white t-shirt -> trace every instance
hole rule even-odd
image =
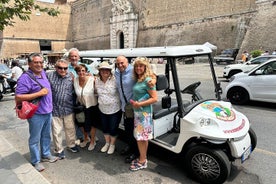
[[[11,69],[12,73],[13,75],[14,73],[14,77],[12,79],[15,81],[17,81],[19,77],[20,77],[23,72],[23,71],[20,67],[16,66],[15,66]]]

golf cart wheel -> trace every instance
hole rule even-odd
[[[251,128],[253,127],[250,127],[249,132],[250,137],[251,139],[252,151],[256,148],[257,142],[257,137],[255,131]]]
[[[249,100],[249,95],[247,91],[243,88],[239,87],[234,87],[230,89],[227,94],[227,98],[229,99],[232,104],[241,105],[247,103]]]
[[[230,169],[231,169],[229,160],[225,153],[223,151],[209,148],[205,146],[196,146],[191,148],[186,154],[185,159],[185,164],[187,171],[189,175],[190,176],[201,183],[209,184],[213,184],[222,183],[227,179],[230,173]]]

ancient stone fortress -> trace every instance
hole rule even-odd
[[[276,1],[272,0],[199,0],[195,1],[185,0],[80,0],[72,1],[59,0],[54,3],[38,2],[41,6],[58,7],[61,13],[58,17],[50,17],[39,12],[33,12],[31,16],[31,20],[27,22],[16,20],[15,27],[7,27],[0,35],[0,58],[14,57],[33,52],[39,52],[51,54],[60,53],[72,47],[76,47],[81,50],[120,48],[157,46],[184,45],[191,44],[202,44],[209,42],[218,47],[218,51],[227,48],[240,48],[240,50],[248,50],[261,49],[271,51],[275,49],[276,42],[274,37],[276,24]]]

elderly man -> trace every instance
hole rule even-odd
[[[69,66],[69,71],[75,78],[77,75],[77,74],[75,70],[75,68],[79,63],[80,65],[80,63],[79,59],[80,61],[79,50],[76,48],[71,48],[68,53],[68,59],[70,63]],[[93,68],[93,70],[89,65],[85,64],[88,69],[88,71],[91,75],[95,75],[99,73]]]
[[[50,149],[51,141],[51,132],[52,110],[53,109],[52,102],[52,93],[51,89],[50,84],[43,69],[43,57],[38,52],[33,54],[32,53],[28,59],[29,70],[24,73],[21,76],[18,80],[16,90],[16,94],[15,99],[17,104],[23,101],[31,101],[39,98],[39,106],[36,112],[31,118],[27,119],[29,126],[29,131],[30,135],[29,140],[29,146],[31,157],[31,162],[34,167],[40,172],[46,168],[39,162],[44,161],[52,163],[58,160],[58,158],[51,155]]]
[[[55,150],[59,159],[64,159],[65,155],[64,150],[62,144],[62,130],[64,126],[66,142],[68,150],[74,153],[79,152],[79,151],[75,143],[76,139],[76,133],[74,119],[73,106],[74,102],[73,93],[74,93],[73,80],[71,76],[68,72],[68,60],[61,59],[56,62],[55,67],[56,71],[50,72],[48,74],[48,78],[50,82],[53,95],[53,114],[52,131]]]

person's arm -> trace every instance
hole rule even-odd
[[[139,108],[143,106],[147,106],[156,102],[157,102],[158,98],[157,91],[155,90],[148,90],[149,95],[150,97],[146,100],[138,102],[140,101],[134,101],[131,103],[134,108]]]
[[[30,101],[36,99],[36,98],[44,96],[48,94],[48,90],[47,88],[43,88],[39,91],[31,94],[17,94],[15,97],[15,101],[18,103],[24,101]]]

